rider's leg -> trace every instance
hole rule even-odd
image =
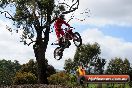
[[[64,36],[64,31],[62,29],[60,32],[61,36]]]
[[[60,33],[59,37],[58,38],[58,42],[60,46],[62,46],[63,40],[64,39],[60,38],[60,35],[62,36],[64,36],[64,31],[62,30],[58,32]]]
[[[60,36],[60,32],[56,30],[55,30],[57,38],[57,43],[55,44],[59,44]]]
[[[70,33],[69,40],[73,39],[71,38],[74,37],[74,32],[73,34],[72,30],[68,30],[69,35]]]
[[[63,36],[64,35],[64,31],[61,29],[55,29],[56,34],[58,41],[59,44],[60,40],[60,35]]]

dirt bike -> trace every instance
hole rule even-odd
[[[61,38],[60,36],[59,47],[57,47],[54,51],[54,58],[58,60],[60,60],[62,58],[64,49],[66,48],[70,48],[69,47],[71,44],[70,40],[74,40],[73,41],[75,45],[75,46],[80,47],[82,44],[82,39],[79,33],[78,32],[74,32],[73,34],[72,30],[76,28],[65,28],[64,30],[64,34]]]

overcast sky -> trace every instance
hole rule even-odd
[[[74,31],[78,31],[81,34],[83,41],[84,44],[97,42],[100,44],[101,48],[101,57],[106,58],[107,62],[112,58],[116,57],[127,58],[132,61],[132,53],[131,55],[132,49],[132,35],[131,37],[132,29],[132,0],[80,0],[80,5],[78,10],[75,14],[76,18],[81,19],[82,19],[86,16],[78,14],[88,8],[89,10],[90,8],[90,17],[89,17],[84,21],[80,21],[76,19],[73,19],[69,24],[77,29]],[[2,17],[0,17],[0,59],[14,60],[18,60],[21,64],[28,62],[29,59],[35,59],[33,51],[32,46],[24,46],[23,43],[20,43],[20,35],[13,33],[11,36],[11,33],[6,30],[6,26],[4,25],[12,25],[10,21],[5,19]],[[54,49],[58,46],[51,46],[50,44],[56,40],[56,38],[55,33],[50,33],[50,39],[46,54],[46,58],[49,60],[49,64],[53,65],[55,68],[59,69],[63,69],[64,63],[65,60],[69,58],[73,58],[76,48],[72,42],[72,44],[69,49],[64,50],[64,55],[62,60],[58,61],[53,58],[53,53]]]

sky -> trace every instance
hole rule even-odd
[[[81,20],[74,19],[69,22],[71,26],[75,27],[75,28],[74,32],[78,32],[81,34],[83,43],[86,44],[88,43],[93,44],[94,42],[98,42],[100,46],[101,50],[101,57],[106,59],[107,63],[108,63],[110,59],[116,57],[127,58],[131,63],[132,57],[132,53],[131,55],[132,49],[132,39],[131,35],[132,31],[132,10],[131,12],[132,6],[132,0],[80,0],[80,2],[79,9],[74,13],[75,17],[79,19],[82,19],[87,18],[83,21],[79,21]],[[12,23],[1,15],[0,20],[0,59],[13,60],[18,60],[21,64],[26,63],[31,59],[32,59],[36,60],[33,52],[32,46],[28,46],[22,45],[24,44],[20,42],[20,35],[15,33],[11,33],[6,29],[6,25],[12,25]],[[54,32],[50,33],[50,39],[46,53],[46,57],[48,60],[49,64],[53,65],[56,69],[63,69],[64,65],[64,61],[69,58],[73,58],[75,53],[76,49],[75,45],[72,43],[70,47],[64,51],[64,54],[62,59],[58,61],[53,58],[53,53],[54,49],[58,46],[52,46],[51,43],[57,40],[56,39],[55,30]],[[86,9],[90,10],[89,17],[88,17],[84,14],[79,14],[84,11]],[[66,20],[68,20],[70,15],[66,15]]]

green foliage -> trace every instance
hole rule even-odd
[[[78,67],[80,63],[84,65],[86,68],[88,64],[92,62],[90,61],[96,60],[94,59],[99,59],[99,55],[101,52],[100,47],[98,43],[93,43],[95,44],[85,44],[87,45],[84,44],[76,50],[76,52],[74,56],[74,58],[72,61],[71,59],[65,60],[65,62],[64,69],[68,72],[70,72],[70,70],[76,70]]]
[[[18,71],[22,73],[25,72],[29,73],[27,72],[29,72],[33,74],[37,77],[38,77],[37,68],[38,67],[37,62],[32,59],[30,59],[28,63],[22,65],[21,69]],[[47,68],[47,72],[46,72],[48,76],[52,75],[52,74],[56,73],[56,72],[53,66],[52,65],[48,65]],[[47,64],[48,64],[48,63],[47,62]]]
[[[15,75],[15,74],[21,67],[18,61],[15,60],[13,63],[11,60],[7,60],[9,61],[2,59],[4,60],[0,60],[0,85],[4,85],[2,84],[7,85],[13,84],[12,83],[12,79]]]
[[[59,72],[55,74],[54,74],[49,77],[48,78],[49,83],[53,85],[62,85],[71,87],[75,86],[73,87],[77,86],[77,77],[74,75],[69,74],[64,72]]]
[[[21,73],[26,72],[29,73],[27,72],[33,73],[37,78],[37,63],[32,59],[30,59],[28,63],[22,65],[21,70],[20,68],[19,72],[23,72]]]
[[[47,68],[47,73],[48,77],[51,75],[55,74],[56,72],[55,68],[51,65],[48,65]]]
[[[37,78],[33,73],[29,72],[22,72],[24,73],[20,72],[17,72],[16,75],[13,80],[13,83],[18,85],[21,84],[33,84],[37,83]]]
[[[1,8],[5,8],[9,3],[12,3],[10,2],[14,0],[0,0],[0,6]]]
[[[73,63],[72,59],[68,58],[70,59],[65,60],[64,66],[64,70],[65,69],[67,73],[70,73],[71,69],[73,69]]]
[[[103,74],[104,71],[104,67],[106,63],[106,60],[101,58],[96,58],[96,59],[93,66],[95,66],[95,70],[94,74]]]
[[[84,65],[89,63],[89,61],[94,59],[98,58],[98,56],[101,52],[100,47],[98,43],[93,43],[95,44],[88,44],[84,45],[84,44],[78,49],[76,51],[74,58],[74,62],[79,63],[83,63]]]
[[[50,84],[58,85],[59,84],[63,85],[67,84],[68,80],[70,80],[69,74],[68,74],[64,72],[61,72],[54,74],[49,77],[48,78]]]
[[[110,60],[109,64],[108,62],[107,70],[107,74],[129,74],[130,70],[130,63],[126,58],[124,61],[120,58],[116,58],[118,57],[115,58]]]
[[[131,69],[130,63],[128,59],[126,57],[123,63],[124,64],[123,69],[123,74],[127,74],[130,73]]]
[[[62,5],[59,6],[60,11],[65,11],[65,7]]]
[[[28,39],[32,39],[35,35],[35,30],[39,30],[41,25],[41,27],[45,25],[47,20],[47,16],[53,16],[56,12],[54,8],[56,5],[55,6],[55,1],[53,0],[0,0],[0,7],[4,9],[6,9],[6,7],[10,7],[12,11],[15,14],[10,14],[10,10],[6,10],[6,12],[1,12],[0,10],[1,14],[3,13],[7,14],[6,15],[5,17],[11,19],[14,23],[14,24],[17,28],[14,29],[18,32],[19,30],[23,30],[22,36],[21,37],[21,41],[25,43],[23,44],[27,44],[26,40]],[[36,25],[37,27],[37,28],[35,27]],[[12,28],[9,29],[12,30]],[[7,15],[8,14],[8,17]]]
[[[15,60],[14,62],[11,62],[11,60],[0,60],[0,85],[11,85],[14,81],[14,84],[32,84],[37,83],[37,79],[38,75],[37,70],[37,62],[32,59],[30,59],[28,63],[21,65],[20,65],[18,61]],[[47,72],[46,72],[48,76],[53,75],[51,74],[55,74],[55,70],[53,66],[52,65],[48,65],[47,68]]]

